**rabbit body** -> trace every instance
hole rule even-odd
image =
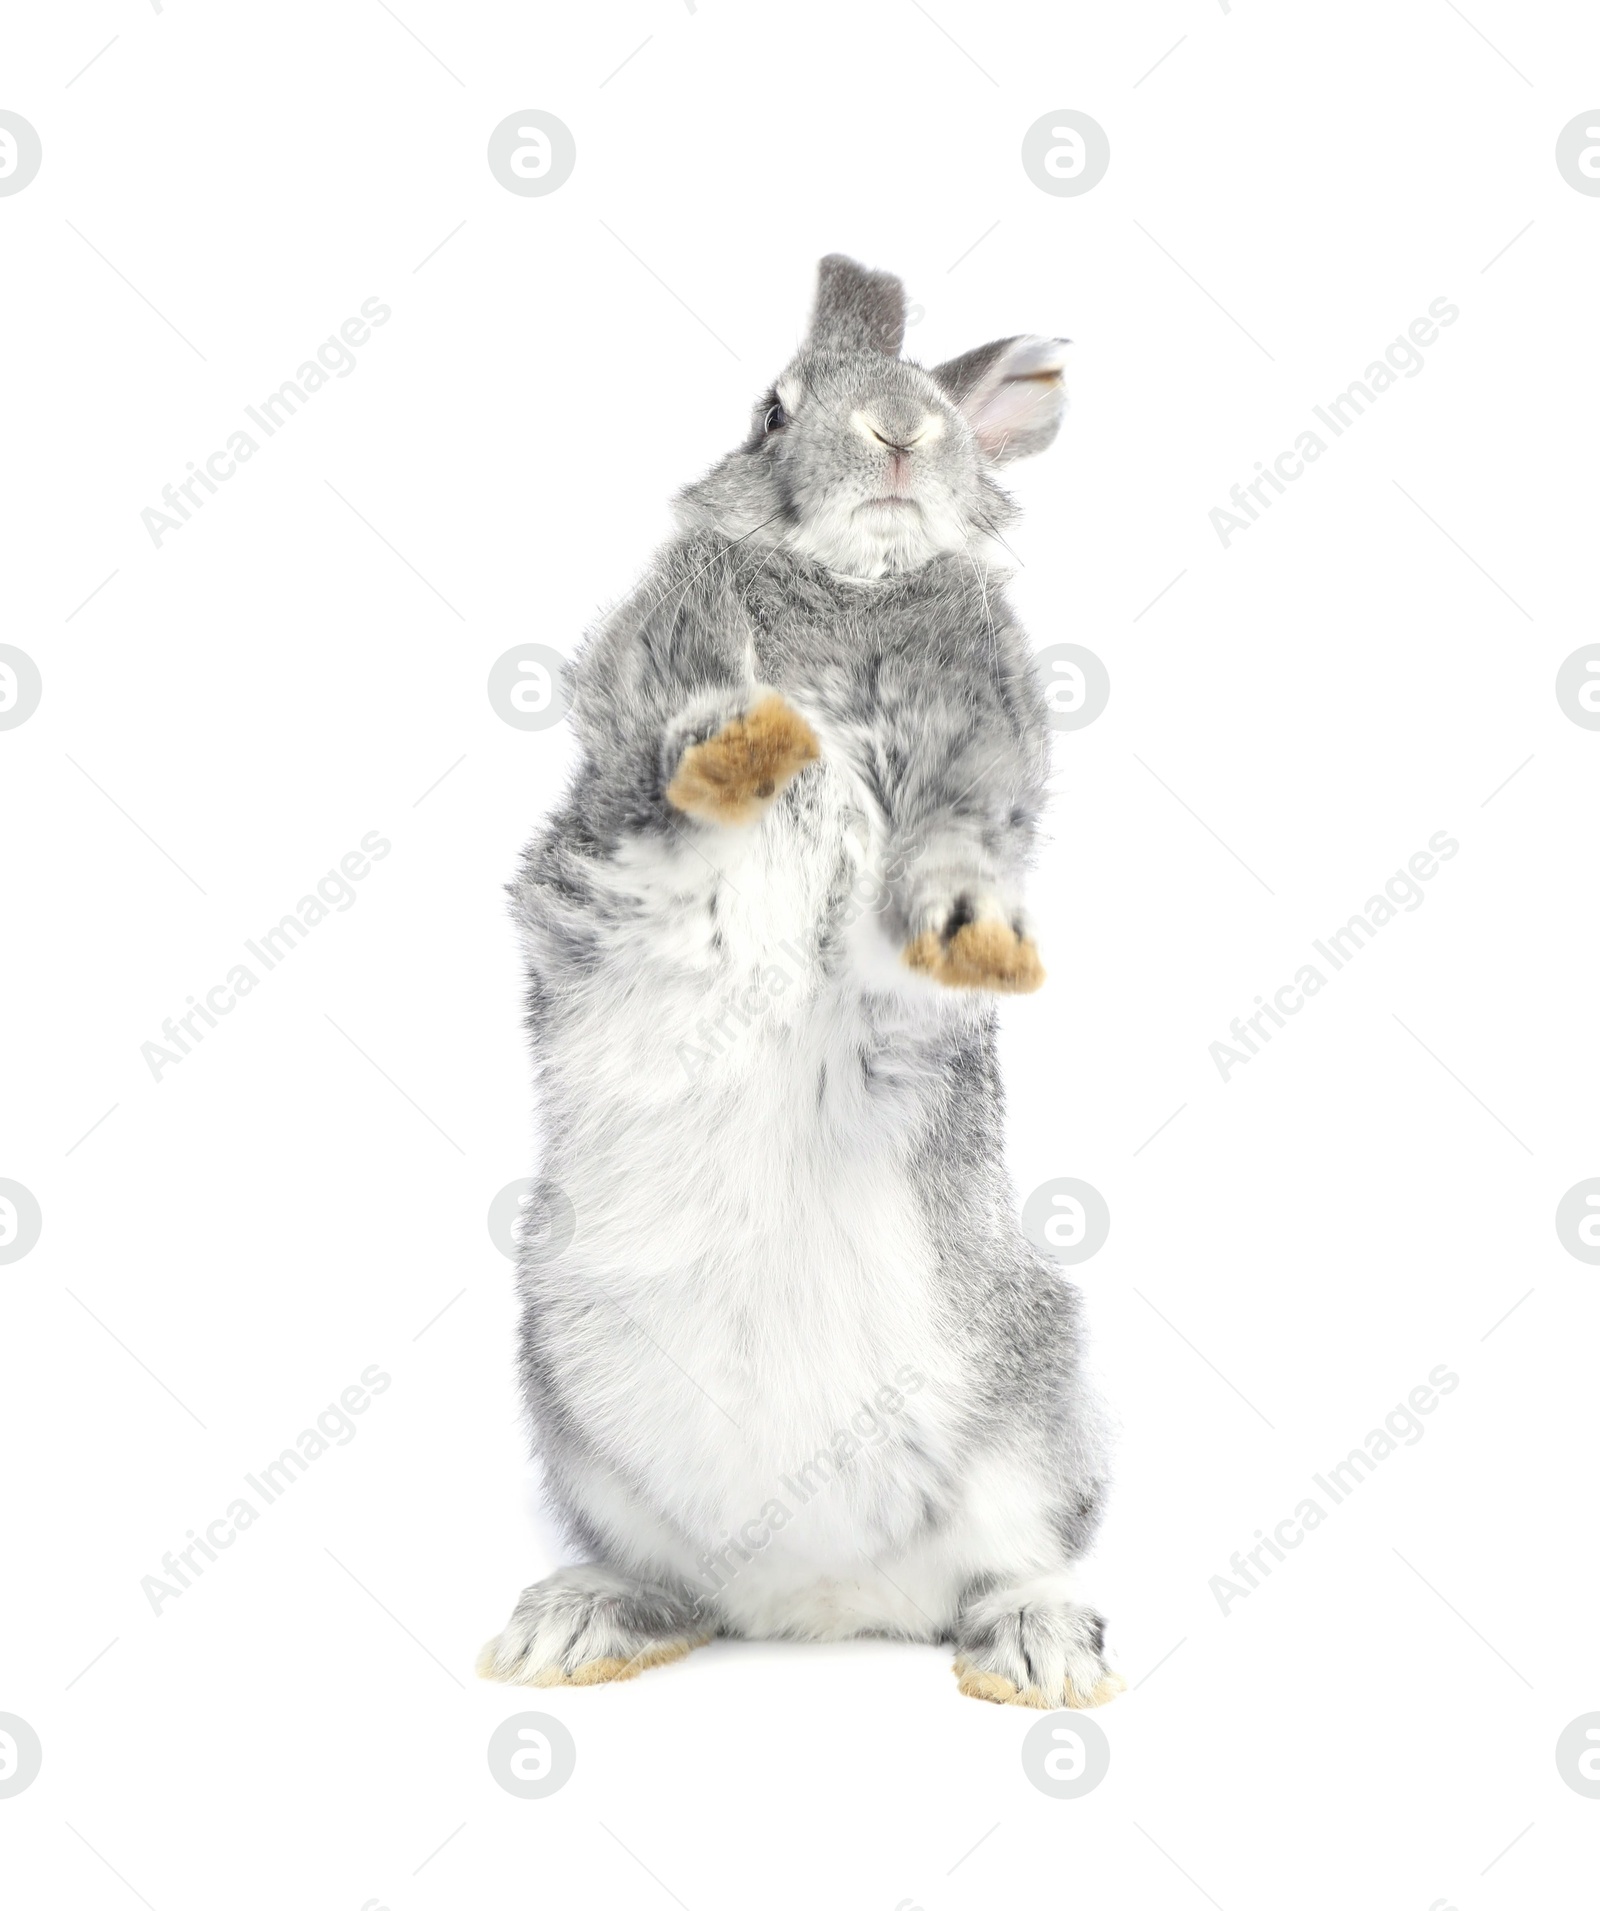
[[[680,500],[683,527],[634,593],[586,642],[571,682],[582,759],[565,804],[531,845],[512,894],[527,961],[546,1185],[570,1203],[571,1229],[521,1244],[522,1377],[550,1497],[589,1560],[530,1588],[479,1664],[485,1675],[541,1685],[626,1677],[712,1636],[834,1638],[869,1632],[955,1642],[965,1691],[1037,1705],[1098,1703],[1118,1685],[1074,1570],[1098,1520],[1106,1469],[1098,1415],[1083,1380],[1079,1296],[1021,1235],[1005,1165],[993,995],[1042,980],[1020,896],[1050,761],[1046,707],[1027,643],[1006,607],[993,544],[1009,505],[988,476],[982,447],[1056,429],[1039,341],[1010,341],[986,370],[905,367],[897,357],[896,282],[831,259],[797,383],[778,381],[762,432]],[[849,500],[881,485],[939,492],[934,505]],[[809,479],[799,431],[772,447],[791,421],[820,435]],[[943,467],[915,460],[941,416]]]

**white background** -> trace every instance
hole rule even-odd
[[[0,207],[8,423],[0,471],[12,642],[38,662],[44,702],[0,741],[8,927],[1,1171],[38,1196],[43,1238],[0,1274],[6,1508],[0,1705],[38,1730],[43,1773],[0,1811],[15,1904],[322,1907],[981,1905],[1548,1907],[1588,1904],[1598,1804],[1561,1783],[1556,1735],[1597,1707],[1592,1362],[1599,1276],[1556,1239],[1558,1197],[1597,1172],[1593,820],[1600,742],[1556,704],[1558,663],[1592,641],[1598,201],[1557,173],[1555,135],[1599,95],[1600,20],[1576,7],[1164,2],[1135,9],[879,4],[525,7],[358,0],[261,6],[101,0],[12,18],[0,99],[41,133],[41,173]],[[803,324],[816,256],[834,248],[901,272],[924,312],[907,349],[931,360],[1020,329],[1070,334],[1072,417],[1051,454],[1019,470],[1018,605],[1037,643],[1086,643],[1111,671],[1107,713],[1059,742],[1052,838],[1032,892],[1050,984],[1003,1012],[1016,1183],[1079,1176],[1110,1202],[1110,1241],[1078,1271],[1123,1441],[1094,1583],[1132,1692],[1103,1712],[1111,1774],[1077,1803],[1035,1791],[1017,1754],[1034,1714],[960,1699],[941,1649],[717,1645],[619,1688],[528,1694],[475,1681],[474,1652],[551,1560],[517,1429],[510,1269],[484,1226],[492,1195],[532,1166],[518,970],[501,887],[569,769],[569,734],[511,729],[485,696],[491,663],[530,639],[564,650],[644,564],[674,490],[730,445]],[[358,1427],[157,1619],[139,1584],[373,1361],[394,1379]],[[1225,1618],[1207,1584],[1441,1361],[1461,1382],[1406,1447]],[[1406,913],[1227,1084],[1206,1052],[1441,828],[1462,846]],[[199,1049],[154,1082],[140,1048],[374,828],[394,851]],[[1461,317],[1259,523],[1224,550],[1206,516],[1441,296]],[[373,295],[394,317],[160,550],[139,517]],[[486,1767],[490,1730],[529,1707],[559,1715],[578,1741],[577,1775],[544,1802],[508,1797]],[[1082,198],[1047,196],[1020,166],[1024,130],[1063,106],[1094,115],[1112,141],[1108,176]],[[487,169],[489,130],[529,106],[568,123],[579,162],[558,193],[516,198]]]

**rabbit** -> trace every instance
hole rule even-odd
[[[1105,1503],[1108,1439],[1084,1374],[1081,1297],[1023,1236],[1004,1162],[995,998],[1044,980],[1021,892],[1050,768],[1047,706],[1027,642],[1003,598],[1012,504],[993,472],[1052,443],[1064,412],[1063,339],[1008,337],[927,369],[901,357],[906,307],[900,280],[835,254],[822,260],[810,329],[794,360],[755,405],[744,441],[676,499],[678,528],[633,594],[587,638],[570,676],[580,760],[563,806],[528,849],[510,895],[528,969],[527,1013],[541,1106],[542,1178],[519,1244],[521,1382],[551,1504],[586,1562],[530,1585],[477,1663],[483,1677],[536,1687],[610,1682],[680,1657],[710,1638],[829,1640],[876,1634],[952,1646],[962,1693],[1041,1709],[1098,1705],[1123,1688],[1078,1570]]]

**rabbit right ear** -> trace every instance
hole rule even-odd
[[[992,342],[932,368],[931,374],[966,418],[985,456],[995,465],[1043,451],[1056,437],[1066,405],[1062,378],[1067,340],[1024,335]]]
[[[905,327],[905,299],[903,283],[892,274],[867,269],[842,254],[831,254],[820,260],[816,299],[807,343],[813,350],[854,352],[874,351],[897,358],[903,342]]]

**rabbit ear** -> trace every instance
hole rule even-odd
[[[807,342],[812,350],[875,351],[895,358],[900,352],[905,330],[905,297],[902,282],[892,274],[870,270],[837,253],[820,260],[817,293]]]
[[[987,459],[997,464],[1041,452],[1054,440],[1067,404],[1061,375],[1068,341],[1025,335],[992,342],[933,368],[931,374],[961,410]]]

